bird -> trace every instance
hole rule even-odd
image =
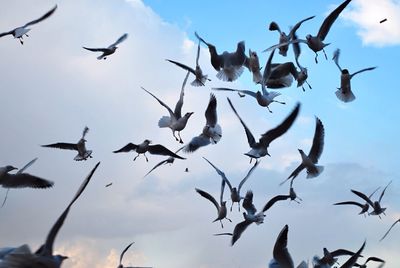
[[[222,131],[221,126],[217,123],[218,119],[217,114],[217,100],[214,94],[211,93],[208,105],[206,111],[205,110],[206,125],[204,126],[201,134],[191,139],[189,143],[184,146],[183,151],[187,153],[190,153],[195,151],[201,147],[211,144],[217,144],[222,137]]]
[[[246,59],[244,63],[244,64],[253,75],[253,82],[257,84],[262,82],[262,76],[260,71],[261,69],[259,61],[259,56],[258,58],[257,52],[253,51],[250,48],[249,50],[249,54],[248,58],[246,55]]]
[[[316,165],[322,153],[324,145],[324,127],[320,119],[316,116],[316,124],[313,141],[312,146],[308,155],[305,154],[303,150],[299,149],[298,150],[301,156],[302,160],[301,164],[290,174],[288,178],[283,181],[280,185],[284,184],[287,181],[291,179],[293,181],[303,169],[307,169],[307,178],[312,178],[316,177],[323,171],[324,167],[319,165]]]
[[[117,45],[127,39],[128,35],[129,34],[125,33],[120,37],[119,36],[118,40],[106,48],[94,48],[82,47],[85,49],[94,52],[102,52],[102,54],[96,58],[99,60],[103,59],[106,60],[108,55],[114,54],[117,48],[118,48]]]
[[[245,183],[259,163],[259,161],[256,161],[255,165],[251,167],[246,176],[240,182],[238,187],[232,187],[231,183],[230,182],[227,178],[224,172],[219,169],[212,163],[207,159],[203,157],[216,171],[226,183],[227,184],[229,188],[231,193],[230,194],[232,202],[230,209],[231,212],[232,210],[233,205],[236,201],[238,204],[238,208],[240,212],[240,201],[245,198],[240,195],[240,191],[244,183]]]
[[[289,34],[287,34],[281,30],[279,26],[276,22],[272,21],[269,26],[269,30],[272,31],[278,31],[280,35],[279,38],[279,44],[287,43],[292,40],[294,35],[297,30],[301,25],[304,22],[314,18],[316,16],[312,16],[307,18],[300,21],[293,26],[290,31]],[[290,46],[286,45],[284,45],[279,47],[279,54],[283,56],[287,56],[288,47]]]
[[[373,70],[377,68],[376,66],[374,67],[370,67],[362,69],[352,74],[349,73],[348,69],[342,69],[338,63],[340,54],[340,49],[336,49],[334,53],[333,59],[335,63],[339,69],[341,73],[341,85],[335,93],[338,99],[346,103],[352,101],[356,98],[351,89],[351,79],[357,74],[367,71]]]
[[[240,90],[222,87],[212,88],[213,90],[224,91],[232,91],[240,93],[254,97],[257,101],[258,104],[263,107],[267,107],[268,110],[271,114],[272,112],[269,107],[270,104],[274,102],[282,104],[286,103],[275,100],[275,96],[276,97],[282,94],[280,93],[275,91],[269,92],[266,90],[265,84],[268,80],[270,76],[271,72],[271,65],[272,57],[274,53],[274,51],[272,51],[270,56],[267,62],[265,67],[263,76],[260,83],[261,87],[261,91],[254,92],[249,90]]]
[[[106,183],[105,187],[109,187],[112,186],[113,183],[112,182],[107,184]]]
[[[182,85],[179,101],[176,104],[174,111],[167,105],[153,94],[144,88],[141,88],[152,96],[164,107],[168,110],[170,116],[162,116],[157,125],[161,128],[166,128],[166,127],[170,128],[175,139],[181,143],[184,143],[180,135],[180,131],[181,131],[186,127],[187,123],[193,112],[187,112],[183,117],[181,113],[183,103],[184,93],[184,89],[189,73],[189,71],[186,76]],[[175,132],[178,132],[178,137],[175,136]]]
[[[234,107],[230,99],[227,98],[229,104],[236,115],[240,121],[245,130],[249,146],[251,147],[251,150],[247,153],[244,154],[250,157],[250,163],[254,157],[255,159],[266,156],[266,155],[270,156],[268,150],[269,145],[272,141],[281,136],[291,127],[298,115],[300,108],[300,103],[297,103],[295,107],[291,113],[287,116],[283,122],[276,127],[268,131],[261,135],[261,137],[258,142],[256,142],[254,136],[241,118]]]
[[[195,75],[195,80],[191,82],[191,85],[196,87],[201,86],[205,86],[206,80],[211,81],[211,79],[209,79],[207,75],[203,75],[202,69],[201,69],[199,64],[200,48],[200,41],[199,39],[197,50],[196,62],[196,66],[195,69],[192,68],[186,65],[179,62],[167,59],[166,60],[186,70],[194,75]]]
[[[351,268],[357,263],[357,259],[362,256],[361,255],[361,254],[366,244],[366,241],[364,241],[364,242],[358,251],[353,255],[342,265],[338,268]]]
[[[342,202],[335,203],[332,205],[355,205],[361,208],[361,212],[360,210],[359,215],[363,215],[362,214],[365,216],[368,211],[370,206],[367,202],[363,204],[358,202],[352,201],[346,201]],[[379,186],[377,189],[370,194],[368,198],[371,198],[374,193],[379,189],[381,188]]]
[[[221,227],[222,228],[224,228],[222,221],[223,219],[227,219],[228,221],[233,222],[228,218],[226,217],[227,215],[226,201],[223,201],[223,196],[225,185],[225,180],[221,179],[221,190],[219,203],[217,202],[215,198],[208,193],[204,191],[197,188],[195,188],[196,192],[198,193],[203,197],[207,199],[215,205],[218,214],[216,219],[212,222],[220,221]]]
[[[231,82],[236,80],[243,72],[243,66],[246,60],[245,47],[245,41],[238,42],[236,52],[229,52],[225,51],[221,54],[218,54],[215,46],[209,43],[208,43],[195,32],[196,37],[208,47],[210,53],[211,59],[211,63],[215,70],[218,71],[217,76],[220,80]]]
[[[92,158],[91,153],[92,155],[92,150],[87,150],[85,145],[86,141],[85,137],[89,130],[90,129],[86,126],[83,131],[83,133],[81,139],[76,143],[67,143],[61,142],[52,144],[44,145],[40,145],[43,147],[52,148],[65,149],[70,150],[74,150],[78,151],[78,155],[75,156],[74,160],[77,161],[87,160],[88,158]]]
[[[355,263],[354,266],[354,267],[367,268],[367,263],[370,261],[380,262],[381,264],[377,267],[382,268],[384,266],[385,262],[383,259],[376,257],[368,257],[366,261],[362,264]]]
[[[384,238],[385,240],[385,238],[389,233],[394,226],[399,222],[400,222],[400,218],[394,222],[388,230],[379,241],[382,241]]]
[[[148,152],[151,154],[164,155],[172,156],[172,157],[180,159],[186,159],[174,153],[162,145],[158,144],[152,145],[150,140],[146,139],[142,143],[138,144],[129,143],[120,149],[115,151],[113,151],[113,153],[117,153],[135,151],[138,155],[132,160],[135,161],[137,157],[141,154],[142,154],[146,157],[145,158],[148,163],[148,159],[145,153]]]
[[[127,246],[126,247],[122,252],[120,256],[119,263],[118,267],[117,268],[153,268],[151,267],[137,267],[139,266],[131,267],[126,267],[126,266],[124,267],[122,264],[122,260],[124,255],[127,251],[132,245],[133,244],[135,243],[133,242],[131,243]]]
[[[337,263],[338,258],[335,257],[346,255],[350,255],[351,256],[355,254],[354,252],[344,249],[338,249],[334,251],[331,252],[326,249],[328,248],[323,248],[323,251],[324,255],[321,259],[317,254],[313,258],[313,267],[316,268],[328,268],[332,267],[335,263]]]
[[[315,54],[315,62],[318,63],[318,58],[317,60],[318,55],[317,53],[322,50],[327,60],[327,56],[325,52],[324,48],[331,43],[323,43],[331,27],[337,18],[340,14],[351,1],[352,0],[346,0],[343,2],[326,17],[320,27],[318,32],[316,36],[313,36],[310,34],[307,35],[305,40],[303,39],[292,40],[288,42],[279,44],[273,46],[263,51],[269,51],[276,48],[287,45],[291,43],[296,42],[305,43]]]
[[[99,165],[101,163],[98,162],[81,184],[78,190],[72,200],[51,228],[46,238],[45,242],[37,251],[33,252],[30,250],[29,246],[25,244],[19,247],[6,249],[7,254],[0,254],[2,257],[0,260],[0,268],[9,268],[13,267],[18,268],[27,267],[60,268],[63,261],[69,257],[58,255],[53,255],[53,251],[55,239],[63,224],[68,214],[71,207],[80,196],[85,189]],[[5,252],[1,248],[0,252]]]
[[[393,181],[390,181],[386,186],[381,193],[380,197],[379,197],[378,201],[376,201],[372,202],[370,198],[369,198],[364,194],[363,193],[352,189],[351,191],[358,196],[364,200],[370,205],[373,210],[373,211],[368,214],[369,215],[378,215],[380,219],[381,218],[380,214],[382,214],[386,215],[385,212],[386,208],[382,208],[381,205],[381,201],[384,194],[387,188],[391,183]]]
[[[145,177],[151,173],[153,171],[160,166],[166,164],[170,164],[170,165],[174,163],[175,159],[175,157],[171,156],[166,159],[162,161],[157,164],[147,173],[146,173],[144,177]],[[183,147],[179,148],[177,151],[173,152],[176,154],[181,150],[184,148]]]
[[[49,17],[54,13],[57,8],[57,5],[54,6],[56,7],[54,7],[39,18],[29,22],[24,25],[20,27],[18,27],[10,31],[6,32],[0,33],[0,37],[2,37],[8,35],[13,35],[14,38],[18,38],[22,46],[24,43],[23,38],[24,36],[29,37],[27,33],[32,29],[27,28],[27,27],[35,24],[44,20]]]

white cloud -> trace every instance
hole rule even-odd
[[[357,32],[365,45],[371,45],[381,47],[391,45],[400,45],[400,0],[355,0],[343,13],[343,18],[356,24],[359,29]],[[386,22],[381,23],[379,22],[386,18]]]

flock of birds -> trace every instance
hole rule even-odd
[[[168,115],[162,116],[157,124],[161,128],[170,128],[174,139],[184,145],[174,152],[160,144],[154,144],[147,139],[140,143],[128,143],[113,153],[136,152],[135,161],[141,153],[148,162],[147,153],[169,157],[155,165],[145,176],[164,164],[172,164],[176,158],[182,160],[187,158],[177,154],[184,153],[192,153],[205,146],[218,143],[222,137],[222,129],[218,122],[216,97],[212,92],[205,113],[205,124],[199,135],[192,138],[188,143],[184,144],[180,134],[185,128],[193,112],[182,113],[186,84],[191,73],[195,78],[190,85],[197,87],[204,86],[210,79],[203,72],[199,65],[200,45],[205,44],[208,48],[213,68],[217,71],[216,77],[223,81],[232,82],[238,79],[246,68],[252,73],[254,83],[262,87],[258,92],[229,88],[212,88],[212,90],[237,92],[240,97],[249,96],[254,97],[259,105],[266,108],[272,113],[269,106],[273,103],[286,104],[274,99],[282,93],[268,89],[277,89],[291,86],[294,80],[305,90],[304,84],[311,88],[307,81],[308,75],[307,69],[299,63],[301,52],[300,44],[306,44],[315,54],[315,62],[318,63],[318,54],[321,50],[327,59],[325,48],[328,44],[325,40],[332,26],[339,15],[352,0],[346,0],[334,9],[323,21],[316,36],[308,34],[305,39],[299,39],[296,33],[302,25],[315,16],[305,18],[293,26],[288,34],[282,31],[276,22],[270,22],[269,30],[279,32],[279,43],[265,50],[270,53],[265,66],[261,68],[257,53],[249,49],[249,56],[246,55],[244,41],[238,43],[236,51],[218,54],[216,47],[195,33],[198,40],[195,68],[167,58],[167,61],[183,69],[187,72],[182,84],[180,95],[174,110],[150,91],[141,87],[168,111]],[[213,222],[219,221],[222,229],[224,220],[232,221],[228,218],[227,202],[224,198],[225,186],[229,188],[231,203],[229,213],[237,202],[239,211],[243,206],[243,221],[237,223],[232,232],[223,232],[214,235],[219,236],[231,236],[231,246],[235,244],[251,224],[262,224],[268,210],[278,202],[288,200],[301,202],[294,189],[294,180],[305,169],[308,178],[318,177],[325,168],[317,163],[323,151],[325,131],[322,121],[316,116],[313,141],[308,154],[299,149],[301,160],[298,166],[280,185],[290,181],[289,193],[275,196],[266,202],[264,206],[257,209],[253,203],[253,193],[250,189],[243,195],[243,186],[260,163],[260,158],[270,156],[268,149],[271,143],[285,134],[294,123],[300,112],[301,104],[297,103],[290,113],[276,127],[267,130],[257,141],[229,98],[227,98],[229,105],[243,127],[250,149],[245,155],[255,162],[237,187],[232,186],[225,173],[209,160],[203,157],[221,178],[221,184],[219,198],[214,197],[206,191],[196,188],[198,194],[212,203],[217,208],[217,216]],[[51,228],[42,246],[33,253],[27,244],[16,248],[8,247],[0,249],[0,268],[47,267],[60,267],[67,256],[54,255],[53,250],[55,239],[73,205],[85,189],[100,163],[99,161],[85,179],[72,200]],[[34,159],[15,173],[9,173],[19,168],[10,165],[0,168],[0,185],[7,189],[28,187],[35,188],[48,188],[53,186],[54,182],[29,174],[24,171],[37,160]],[[368,262],[378,262],[381,268],[385,263],[383,259],[376,257],[369,257],[362,265],[359,261],[366,242],[356,251],[341,249],[330,251],[323,249],[323,257],[313,256],[311,267],[328,268],[338,264],[338,257],[345,255],[351,256],[341,265],[336,267],[346,268],[351,267],[367,267]],[[372,197],[379,189],[368,195],[356,190],[350,190],[360,199],[356,201],[337,202],[333,205],[351,205],[361,207],[360,214],[381,216],[387,210],[380,204],[385,192],[391,181],[382,191],[378,201],[372,201]],[[269,264],[269,268],[295,268],[287,247],[289,226],[285,225],[277,237],[273,252],[273,257]],[[341,85],[335,93],[339,101],[350,102],[354,100],[355,96],[351,89],[351,79],[357,74],[375,69],[376,67],[365,68],[351,74],[339,65],[340,49],[334,52],[333,60],[341,72]],[[77,143],[59,142],[43,145],[43,147],[77,151],[74,160],[80,161],[92,158],[92,150],[88,150],[85,145],[89,128],[85,127],[81,137]],[[0,37],[11,35],[24,45],[23,37],[27,37],[31,26],[50,17],[57,10],[56,6],[39,18],[7,32],[1,33]],[[105,48],[83,48],[90,51],[103,53],[96,59],[104,59],[116,52],[117,46],[129,36],[125,33],[116,42]],[[295,62],[273,63],[274,54],[277,49],[280,55],[286,57],[290,46],[294,51]],[[121,253],[118,268],[123,268],[122,260],[125,253],[133,243],[132,241]],[[303,260],[297,267],[305,268],[310,266]],[[385,238],[400,218],[389,229],[380,240]]]

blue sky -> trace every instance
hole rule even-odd
[[[150,155],[148,164],[141,156],[133,163],[134,153],[118,155],[111,153],[129,142],[139,143],[147,138],[175,150],[180,146],[168,130],[158,128],[157,122],[167,111],[139,87],[145,87],[172,107],[176,102],[185,72],[166,62],[166,58],[194,65],[197,43],[194,34],[195,30],[207,41],[217,46],[219,52],[234,50],[238,41],[245,40],[247,49],[256,50],[263,66],[269,54],[260,52],[278,41],[278,33],[267,31],[268,24],[274,19],[285,32],[298,21],[312,15],[316,17],[302,25],[298,32],[299,37],[316,33],[324,18],[341,1],[139,1],[87,1],[60,1],[56,14],[33,27],[23,47],[10,36],[0,38],[0,49],[3,55],[0,64],[1,78],[0,121],[3,125],[0,146],[0,166],[11,164],[20,167],[35,157],[39,158],[28,172],[56,182],[52,190],[12,189],[6,206],[0,210],[0,247],[17,246],[28,243],[34,251],[43,241],[50,227],[69,201],[81,181],[98,160],[102,162],[87,190],[74,206],[57,238],[55,248],[58,253],[71,256],[62,267],[117,267],[120,251],[132,241],[136,241],[125,257],[125,265],[140,265],[171,268],[190,267],[267,267],[272,255],[272,249],[276,236],[285,224],[289,224],[289,249],[296,264],[322,252],[323,247],[356,250],[366,238],[367,245],[364,256],[373,255],[385,259],[388,267],[398,267],[400,263],[397,257],[399,230],[395,228],[389,237],[379,244],[378,239],[400,215],[398,119],[397,61],[400,57],[400,1],[389,0],[380,2],[353,0],[333,26],[326,39],[330,44],[326,49],[328,61],[320,53],[318,65],[314,61],[314,53],[302,45],[301,62],[308,68],[310,88],[305,92],[294,86],[280,90],[279,99],[287,105],[271,104],[272,115],[249,97],[240,98],[235,94],[215,92],[218,102],[218,118],[224,134],[219,144],[203,148],[170,166],[163,166],[145,179],[143,175],[164,157]],[[302,104],[300,115],[289,132],[269,146],[272,157],[263,159],[243,189],[254,190],[256,207],[260,207],[272,196],[286,193],[288,186],[277,186],[299,163],[298,147],[308,152],[314,131],[314,116],[318,116],[325,125],[325,147],[319,163],[325,166],[324,172],[315,180],[306,180],[303,172],[296,180],[296,191],[303,200],[302,204],[282,202],[268,212],[264,224],[249,227],[234,247],[230,247],[228,238],[211,236],[221,230],[219,223],[211,223],[216,214],[215,208],[195,192],[194,188],[200,188],[217,196],[221,179],[201,157],[206,157],[225,172],[235,185],[242,179],[250,167],[245,153],[248,147],[243,129],[227,104],[227,95],[256,137],[282,121],[298,101]],[[201,132],[211,87],[226,86],[242,89],[258,90],[247,71],[234,83],[219,82],[210,63],[208,50],[203,45],[199,63],[212,80],[203,88],[186,87],[183,111],[195,111],[182,135],[185,142]],[[45,0],[34,2],[19,0],[0,4],[0,32],[9,30],[39,16],[57,3]],[[336,202],[357,199],[349,190],[354,189],[367,193],[387,183],[393,180],[383,199],[388,215],[382,218],[359,216],[357,208],[331,206]],[[378,66],[375,70],[355,76],[351,84],[357,100],[347,104],[340,103],[334,93],[340,82],[340,73],[331,58],[336,47],[341,49],[340,65],[354,72],[365,67]],[[85,125],[89,127],[87,147],[93,150],[93,158],[85,162],[75,162],[73,152],[42,148],[38,145],[61,141],[77,142]],[[82,46],[108,46],[125,32],[130,36],[107,61],[97,61],[96,54],[83,50]],[[236,222],[242,221],[242,215],[234,210],[230,216],[234,223],[226,223],[225,231],[232,231]],[[281,62],[294,60],[290,49],[287,59],[275,54],[274,61]],[[383,17],[389,19],[384,23],[378,23]],[[103,186],[113,181],[111,188]]]

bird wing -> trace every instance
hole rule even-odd
[[[243,207],[247,212],[249,214],[255,215],[257,211],[253,203],[253,192],[250,190],[249,189],[246,193],[245,197],[242,204]]]
[[[109,48],[112,47],[116,46],[120,43],[127,39],[128,35],[127,33],[126,33],[122,35],[116,42],[109,46]]]
[[[241,237],[242,234],[246,229],[252,222],[247,220],[244,220],[236,225],[234,229],[232,237],[231,244],[233,246],[237,240]]]
[[[29,173],[17,173],[15,174],[6,174],[3,178],[1,182],[2,186],[5,188],[23,188],[27,187],[34,188],[47,188],[52,187],[54,183],[51,181],[46,180],[36,176],[28,174]]]
[[[214,204],[218,211],[219,211],[220,207],[220,206],[213,196],[212,196],[208,193],[204,191],[197,188],[195,188],[196,192],[200,194],[203,197],[207,199]]]
[[[291,40],[287,42],[277,44],[272,46],[268,48],[263,50],[262,52],[265,52],[280,48],[280,47],[289,45],[295,43],[303,43],[307,44],[307,40],[301,39],[297,39],[295,40]]]
[[[247,174],[242,180],[239,184],[238,189],[238,193],[240,193],[240,191],[243,185],[247,180],[250,176],[254,170],[258,165],[260,161],[256,160],[256,162],[251,168],[248,172]]]
[[[373,207],[374,207],[374,203],[364,194],[358,191],[351,189],[352,192],[358,196],[363,199]]]
[[[131,246],[134,242],[133,242],[129,244],[122,252],[120,256],[120,259],[119,264],[121,265],[122,264],[122,260],[124,255],[126,252]]]
[[[275,50],[272,50],[268,59],[265,66],[261,83],[261,85],[265,85],[271,74],[272,64],[272,59],[274,55]],[[265,86],[262,87],[263,93],[263,95],[267,95],[268,93],[266,91]]]
[[[319,31],[317,35],[320,39],[322,41],[324,40],[328,33],[331,27],[339,15],[343,10],[351,1],[352,0],[346,0],[328,15],[325,19],[320,27]]]
[[[86,125],[85,127],[82,134],[82,139],[84,139],[89,130],[89,129]]]
[[[100,163],[101,162],[98,162],[81,184],[78,190],[72,200],[64,211],[60,216],[52,227],[47,236],[45,243],[35,254],[39,254],[43,256],[52,256],[53,254],[53,248],[55,239],[65,220],[73,203],[77,200],[85,189],[91,179],[93,175]]]
[[[241,90],[229,88],[218,87],[220,88],[212,88],[212,90],[229,91],[239,92],[244,94],[249,95],[255,98],[257,97],[255,96],[257,96],[255,92],[248,90]]]
[[[55,144],[42,145],[42,147],[54,148],[63,149],[74,150],[78,150],[77,145],[78,144],[68,143],[53,143]]]
[[[268,147],[268,146],[271,142],[285,133],[292,125],[297,117],[298,114],[300,109],[300,103],[297,103],[295,108],[287,117],[283,122],[276,127],[264,133],[260,139],[260,142],[263,146]]]
[[[284,227],[279,234],[275,243],[273,250],[273,257],[280,265],[280,267],[294,267],[293,261],[289,252],[287,248],[288,232],[288,225],[285,225]]]
[[[354,201],[345,201],[343,202],[334,203],[333,205],[355,205],[361,208],[365,207],[363,206],[365,205]]]
[[[216,98],[214,94],[210,93],[210,96],[209,103],[205,112],[206,121],[206,125],[213,127],[217,124],[217,109],[216,111],[217,106],[217,102]]]
[[[324,127],[321,121],[317,116],[316,118],[316,125],[312,146],[308,155],[308,156],[315,164],[317,163],[319,158],[322,153],[324,145],[324,136],[325,130],[324,132]]]
[[[273,206],[276,202],[286,200],[291,197],[289,196],[291,195],[278,195],[274,197],[269,200],[265,205],[262,210],[264,212],[266,211]]]
[[[303,22],[313,19],[316,16],[311,16],[309,17],[304,19],[295,24],[291,30],[290,31],[288,37],[289,35],[289,39],[292,39],[296,32]]]
[[[182,117],[182,113],[181,112],[184,100],[184,90],[187,80],[189,76],[190,72],[188,71],[186,75],[182,84],[180,95],[180,97],[175,107],[174,112],[175,117],[178,119]]]
[[[342,72],[342,68],[340,67],[339,63],[340,49],[336,49],[334,52],[332,60],[334,60],[335,63],[338,68],[339,68],[340,72]]]
[[[360,249],[345,262],[344,264],[339,267],[342,268],[350,268],[354,266],[358,258],[360,257],[361,253],[365,246],[366,242],[364,240],[364,242]]]
[[[398,219],[398,220],[394,222],[388,230],[379,241],[382,241],[388,234],[395,225],[396,223],[400,222],[400,219]]]
[[[136,147],[137,149],[138,145],[132,143],[128,143],[128,144],[121,148],[121,149],[114,151],[112,152],[114,153],[127,152],[131,151],[136,150]]]
[[[176,154],[168,149],[162,145],[158,144],[154,144],[156,145],[149,145],[148,150],[148,152],[152,154],[165,155],[171,156],[175,158],[182,159],[186,159]]]
[[[53,14],[57,8],[57,5],[54,6],[56,7],[54,7],[46,13],[39,18],[25,24],[23,27],[24,28],[31,25],[35,24],[47,18]]]
[[[370,198],[381,188],[379,187],[375,189],[369,196],[369,198]]]
[[[188,71],[194,74],[195,76],[195,70],[192,68],[184,64],[180,63],[179,62],[167,59],[166,60]]]
[[[146,177],[148,175],[154,170],[158,167],[168,162],[168,159],[164,160],[155,165],[148,173],[145,173],[147,174],[143,176]]]
[[[370,261],[380,262],[384,263],[385,261],[384,260],[377,257],[369,257],[369,259],[368,257],[365,263],[365,264],[369,262]]]
[[[242,125],[245,130],[246,135],[247,137],[248,143],[250,147],[253,147],[256,143],[255,139],[253,135],[249,129],[243,121],[237,112],[229,98],[227,98],[229,104],[232,109],[240,121]]]
[[[301,164],[289,175],[290,176],[278,185],[282,185],[287,181],[292,178],[292,182],[305,167],[303,164]]]
[[[301,49],[300,44],[299,42],[294,42],[293,44],[292,42],[293,51],[295,56],[295,60],[297,65],[301,70],[302,68],[302,67],[299,63],[298,59],[301,53]],[[293,33],[292,41],[293,40],[298,40],[298,38],[296,34],[297,33]]]
[[[353,252],[345,249],[337,249],[337,250],[330,252],[330,253],[332,257],[336,257],[344,255],[351,255],[351,256],[355,254],[357,254]],[[360,256],[361,258],[361,255]]]
[[[228,179],[227,178],[224,172],[219,169],[212,163],[207,159],[204,156],[203,159],[205,159],[216,171],[226,183],[230,189],[231,192],[232,190],[232,186]]]
[[[383,196],[387,188],[392,182],[391,180],[386,186],[382,192],[379,198],[378,202],[380,203]]]
[[[200,40],[199,40],[197,49],[196,62],[196,66],[199,66],[199,62],[200,50]]]
[[[272,21],[269,26],[269,31],[279,31],[277,32],[281,33],[280,27],[279,26],[276,22]]]
[[[196,33],[198,32],[195,32],[195,36],[199,39],[199,41],[204,43],[204,44],[208,46],[211,44],[208,43],[202,38]]]
[[[200,136],[193,137],[189,144],[185,145],[183,149],[183,151],[187,153],[191,153],[195,151],[199,148],[207,145],[211,143],[210,138],[202,134],[198,135]]]
[[[174,113],[171,108],[158,98],[153,94],[144,88],[142,86],[141,88],[156,99],[161,105],[167,109],[171,117],[172,118],[176,118],[175,114]]]
[[[350,75],[350,79],[357,74],[361,73],[365,71],[368,71],[376,69],[378,67],[374,66],[376,67],[371,67],[362,69]]]
[[[39,158],[34,158],[34,159],[27,163],[23,168],[19,169],[17,173],[15,174],[19,174],[23,172],[24,171],[34,163]]]
[[[223,202],[223,196],[225,187],[225,183],[226,183],[224,179],[222,179],[221,182],[221,187],[220,198],[220,202],[221,206]]]
[[[84,49],[94,52],[105,52],[109,50],[106,48],[93,48],[83,47]]]
[[[11,31],[0,33],[0,37],[3,37],[4,36],[13,34],[14,30],[11,30]]]

